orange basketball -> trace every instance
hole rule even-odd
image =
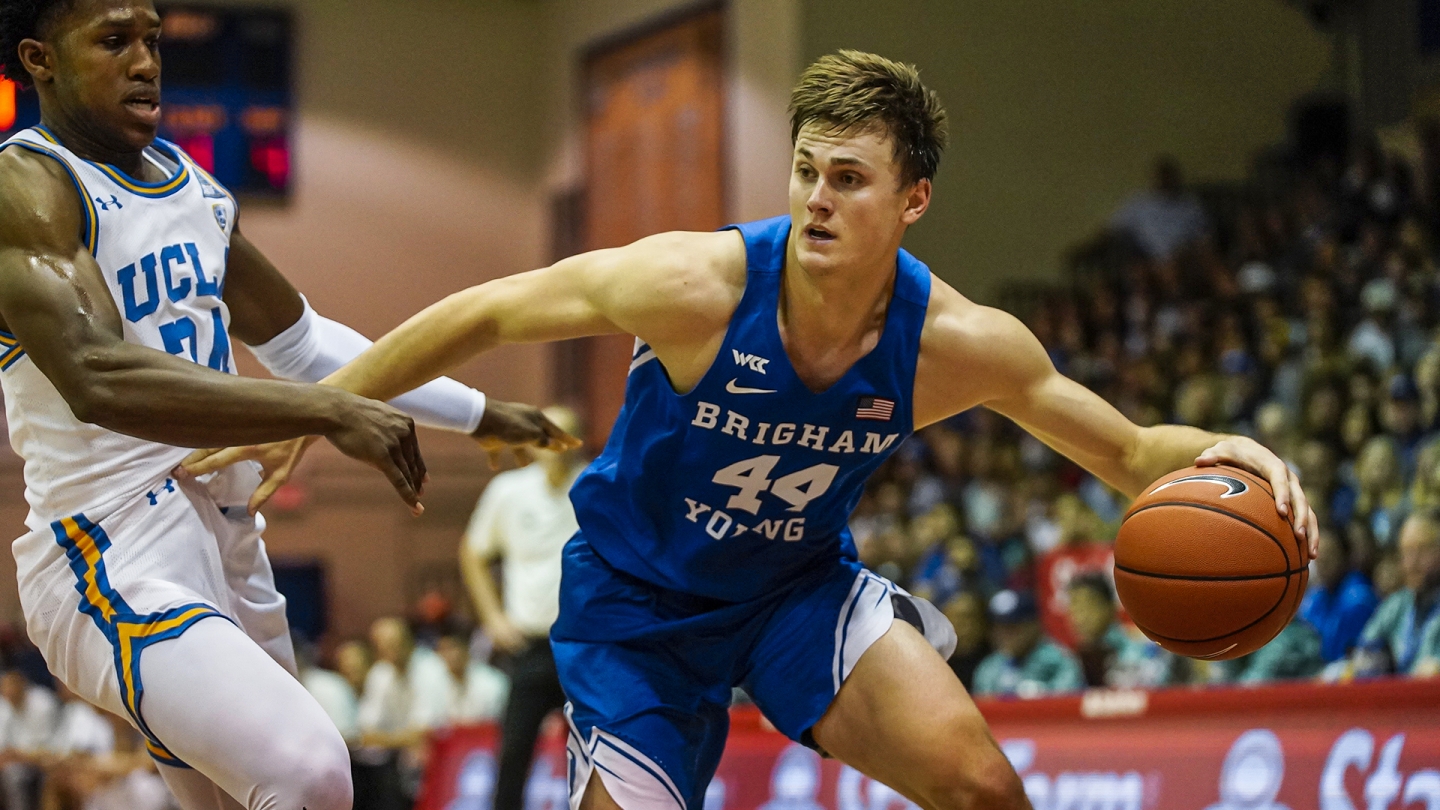
[[[1247,654],[1267,644],[1291,621],[1303,597],[1308,580],[1308,554],[1286,519],[1280,517],[1269,482],[1233,467],[1194,467],[1177,471],[1156,481],[1137,499],[1125,516],[1115,545],[1115,580],[1117,593],[1126,610],[1144,634],[1172,653],[1207,660],[1226,660]]]

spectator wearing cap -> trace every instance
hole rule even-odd
[[[1040,624],[1037,606],[1034,597],[1030,593],[1005,590],[992,597],[989,607],[995,651],[981,662],[975,673],[974,693],[980,696],[1017,696],[1027,698],[1053,693],[1079,690],[1084,687],[1084,677],[1079,663],[1069,652],[1045,636]]]
[[[1171,658],[1154,643],[1134,638],[1123,629],[1117,620],[1117,609],[1114,591],[1103,574],[1085,574],[1072,579],[1068,587],[1069,616],[1076,641],[1076,653],[1082,668],[1086,685],[1090,687],[1134,688],[1158,686],[1166,681]]]
[[[1422,441],[1420,398],[1419,390],[1410,376],[1405,374],[1395,374],[1389,380],[1387,396],[1381,407],[1381,420],[1383,428],[1396,444],[1403,472],[1407,480],[1416,470],[1418,454]]]
[[[1343,536],[1331,528],[1321,530],[1319,555],[1314,562],[1314,578],[1298,614],[1320,633],[1321,657],[1327,663],[1342,659],[1348,655],[1379,602],[1374,589],[1363,573],[1352,567],[1349,547]]]
[[[1362,632],[1356,652],[1355,669],[1357,674],[1370,675],[1391,672],[1407,674],[1434,668],[1433,660],[1440,659],[1440,512],[1428,510],[1410,516],[1401,529],[1398,547],[1404,587],[1382,602]]]

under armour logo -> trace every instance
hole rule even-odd
[[[156,492],[152,491],[145,494],[149,500],[149,505],[153,507],[158,505],[159,496]],[[163,492],[170,493],[175,492],[175,487],[173,479],[167,478],[162,490]]]
[[[112,205],[117,209],[123,209],[123,205],[118,199],[117,195],[112,195],[108,202],[102,198],[96,197],[95,201],[103,211],[108,211]]]

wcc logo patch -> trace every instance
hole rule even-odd
[[[740,366],[763,375],[767,373],[766,368],[770,360],[736,350],[732,350],[733,356],[736,364]]]

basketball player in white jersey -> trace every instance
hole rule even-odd
[[[496,402],[451,380],[438,380],[389,406],[325,386],[242,379],[234,374],[230,335],[247,344],[277,377],[314,383],[362,352],[370,343],[351,330],[320,317],[241,233],[235,198],[180,150],[155,138],[160,118],[159,18],[150,0],[0,0],[0,66],[9,78],[35,86],[44,123],[0,145],[0,368],[12,443],[24,460],[30,532],[13,544],[27,628],[55,674],[85,700],[128,719],[142,732],[163,776],[186,809],[348,810],[352,805],[348,753],[340,735],[297,680],[284,611],[260,537],[265,523],[247,506],[262,478],[254,464],[198,479],[173,471],[191,448],[322,435],[345,453],[382,471],[416,511],[425,473],[409,412],[426,424],[473,433],[485,445],[571,443],[533,408]]]

